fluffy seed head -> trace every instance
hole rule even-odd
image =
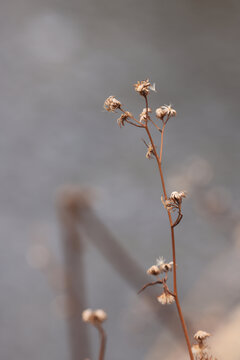
[[[174,296],[171,295],[171,294],[164,292],[159,296],[158,295],[157,300],[163,305],[167,304],[171,304],[175,301]]]
[[[162,267],[164,272],[172,271],[173,263],[174,262],[171,262],[163,264],[163,266]]]
[[[147,271],[148,276],[149,275],[153,275],[156,276],[160,274],[160,270],[158,266],[156,265],[154,265],[150,267]]]
[[[194,344],[191,349],[192,349],[192,353],[194,358],[194,360],[217,360],[215,356],[212,355],[210,350],[207,345],[201,344]]]
[[[171,271],[172,271],[173,263],[172,261],[168,263],[166,263],[166,260],[162,257],[161,257],[156,260],[156,265],[159,269],[160,273]]]
[[[120,101],[118,101],[114,96],[110,96],[105,100],[104,105],[104,109],[110,112],[117,112],[115,111],[121,107],[121,105]]]
[[[198,340],[196,341],[201,342],[211,336],[211,334],[201,330],[200,330],[196,332],[194,336],[195,340]]]

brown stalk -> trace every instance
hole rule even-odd
[[[100,324],[99,322],[95,324],[95,326],[97,329],[99,333],[100,339],[100,344],[99,355],[98,360],[104,360],[105,351],[106,345],[106,334],[101,324],[101,322]]]
[[[191,345],[185,322],[183,316],[178,296],[177,284],[176,263],[175,237],[174,232],[174,228],[177,224],[172,222],[172,217],[170,212],[167,208],[167,210],[171,232],[172,255],[173,257],[173,275],[174,295],[176,304],[180,320],[184,334],[188,349],[189,355],[191,360],[194,360],[193,353],[192,355]],[[164,196],[165,200],[167,200],[167,195],[166,190],[165,183],[162,170],[162,164],[163,142],[163,137],[166,124],[169,118],[163,123],[161,134],[160,155],[158,156],[155,145],[148,127],[148,125],[146,122],[145,128],[152,146],[154,154],[156,158],[160,175]],[[148,101],[147,96],[145,96],[146,107],[147,117],[148,115]]]
[[[156,285],[157,284],[163,284],[163,281],[161,280],[157,280],[157,281],[145,284],[138,292],[138,294],[139,294],[147,288],[147,287]]]

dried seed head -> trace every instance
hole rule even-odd
[[[94,311],[91,309],[87,309],[83,311],[82,315],[82,319],[85,323],[86,322],[90,323],[94,325],[95,324],[104,322],[107,318],[107,314],[101,309],[98,309]]]
[[[172,200],[168,199],[165,200],[163,196],[161,196],[161,200],[164,206],[167,210],[171,211],[176,209],[176,207],[173,202]]]
[[[158,266],[156,265],[154,265],[150,267],[147,271],[148,276],[149,275],[153,275],[156,276],[160,274],[160,270]]]
[[[148,148],[146,155],[147,160],[148,159],[152,159],[153,155],[154,155],[154,151],[152,150],[154,150],[152,145],[150,144],[149,143]]]
[[[196,332],[194,336],[195,340],[198,340],[196,341],[201,342],[211,336],[211,334],[201,330],[200,330]]]
[[[157,300],[163,305],[167,304],[171,304],[175,301],[174,296],[173,296],[170,294],[164,291],[161,295],[157,297]]]
[[[177,113],[176,112],[172,107],[171,105],[165,105],[163,106],[162,107],[162,108],[165,113],[165,115],[168,115],[166,116],[172,117],[176,116]]]
[[[126,112],[122,114],[117,120],[117,122],[120,128],[125,125],[125,121],[130,117],[131,117],[131,113],[130,112]]]
[[[162,257],[161,257],[156,260],[156,263],[160,271],[160,273],[171,271],[172,271],[173,263],[173,262],[166,263],[164,258]]]
[[[184,197],[185,199],[187,195],[185,191],[180,191],[182,192],[173,191],[175,192],[172,192],[169,199],[175,201],[181,201]]]
[[[163,264],[163,271],[165,272],[172,271],[173,263],[174,262],[171,262]]]
[[[145,107],[142,112],[139,116],[140,120],[140,122],[146,122],[147,120],[147,112]],[[148,108],[148,113],[151,113],[152,112],[151,108]]]
[[[148,95],[151,88],[152,88],[151,86],[151,82],[150,84],[149,79],[145,79],[147,80],[139,81],[135,84],[134,85],[136,93],[137,91],[140,95],[144,96],[147,96]]]
[[[82,320],[85,322],[92,322],[93,320],[93,311],[91,309],[87,309],[83,311],[82,314]]]
[[[163,120],[163,119],[166,114],[166,113],[162,108],[162,107],[158,108],[156,110],[156,117],[162,120]]]
[[[191,349],[193,354],[194,360],[217,360],[211,353],[210,349],[206,345],[202,344],[194,344]]]
[[[160,269],[162,267],[165,262],[165,259],[163,257],[159,257],[158,259],[157,257],[156,264]]]
[[[156,109],[156,117],[162,120],[163,120],[165,116],[169,118],[175,116],[176,116],[176,111],[170,106],[172,105],[164,105],[160,107],[161,108]]]
[[[101,322],[100,323],[104,322],[107,318],[107,316],[106,312],[101,309],[97,309],[94,313],[94,315],[97,321]]]
[[[104,105],[104,109],[110,112],[117,112],[115,111],[121,107],[121,105],[120,101],[118,101],[114,96],[110,96],[105,100]]]

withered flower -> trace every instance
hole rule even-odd
[[[147,117],[147,110],[145,107],[140,115],[139,114],[140,122],[142,123],[146,122],[148,120]],[[152,112],[151,108],[148,108],[148,113],[151,113]]]
[[[160,107],[161,108],[156,109],[156,117],[162,120],[163,120],[165,116],[170,117],[176,116],[177,113],[176,112],[171,106],[172,105],[164,105]]]
[[[117,120],[118,125],[120,128],[125,125],[125,121],[131,116],[131,113],[130,112],[126,112],[122,114],[121,115]]]
[[[95,317],[97,320],[98,321],[102,323],[103,322],[107,319],[107,315],[105,311],[101,309],[96,309],[94,313]]]
[[[152,159],[152,158],[154,154],[154,150],[152,145],[150,144],[149,143],[148,148],[146,155],[147,160],[148,159]]]
[[[118,101],[114,96],[110,96],[105,100],[104,105],[104,109],[108,111],[109,112],[117,112],[115,111],[121,107],[121,105],[120,101]]]
[[[87,309],[83,311],[82,316],[82,320],[85,322],[92,323],[90,324],[96,325],[96,324],[104,322],[107,318],[107,314],[101,309],[94,310],[90,309]]]
[[[151,88],[151,82],[150,84],[149,79],[145,79],[147,80],[139,81],[135,84],[134,83],[135,91],[137,92],[141,95],[143,96],[147,96],[148,95]]]
[[[179,202],[182,201],[183,198],[186,198],[187,194],[185,191],[180,191],[182,192],[173,191],[175,192],[172,192],[170,196],[170,200],[177,201]]]
[[[197,342],[201,342],[203,341],[209,337],[211,336],[211,334],[201,330],[200,330],[196,332],[194,336],[195,340],[199,341]]]
[[[170,211],[175,211],[175,210],[180,208],[182,203],[182,199],[185,198],[186,198],[186,192],[183,191],[179,192],[176,191],[172,192],[169,198],[165,200],[162,195],[161,199],[163,204],[166,209]]]
[[[158,303],[159,301],[162,305],[171,304],[175,301],[174,296],[165,291],[161,294],[161,295],[157,297]]]
[[[162,257],[161,257],[157,259],[156,264],[158,267],[160,271],[160,273],[165,272],[172,271],[173,263],[173,262],[166,263],[165,259]]]
[[[205,340],[212,335],[208,333],[200,330],[194,336],[195,340],[197,340],[198,344],[194,344],[192,347],[192,351],[194,358],[194,360],[217,360],[211,353],[208,346]]]
[[[160,274],[160,270],[158,266],[156,265],[154,265],[150,267],[147,271],[148,276],[149,275],[153,275],[156,276]]]

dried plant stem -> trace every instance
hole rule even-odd
[[[101,324],[102,323],[98,323],[96,324],[95,325],[95,326],[97,329],[99,333],[100,339],[100,346],[99,355],[98,359],[100,360],[104,360],[105,351],[106,345],[106,335],[104,330]]]
[[[171,231],[172,252],[173,260],[173,275],[174,295],[176,304],[180,320],[182,326],[186,341],[189,353],[190,359],[194,360],[193,353],[192,355],[191,345],[185,322],[183,316],[178,296],[177,284],[176,263],[175,239],[174,232],[174,225],[173,223],[171,214],[169,210],[167,210],[168,214]],[[150,132],[147,124],[146,123],[145,128],[152,146],[153,147],[153,151],[157,161],[158,166],[161,179],[162,186],[165,200],[167,200],[167,196],[165,184],[162,169],[162,164],[163,142],[163,137],[166,123],[168,119],[164,122],[161,134],[161,136],[160,155],[158,156],[155,145]],[[148,104],[147,97],[145,97],[146,103],[146,107],[148,110]]]

